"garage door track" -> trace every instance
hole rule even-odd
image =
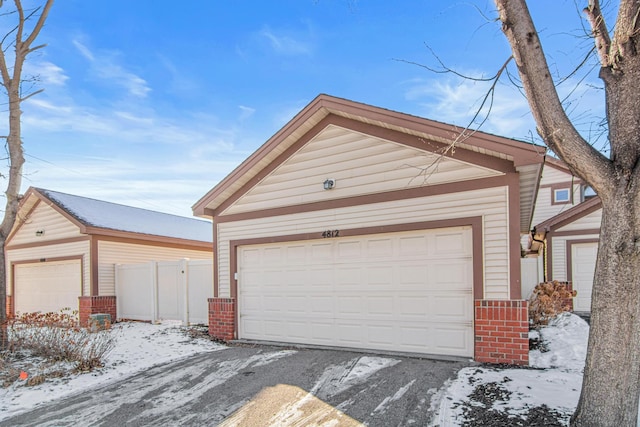
[[[242,426],[333,425],[354,426],[358,425],[381,426],[427,425],[431,419],[430,405],[433,394],[467,362],[445,361],[321,349],[292,349],[257,345],[253,346],[236,346],[217,352],[200,354],[171,364],[158,366],[147,371],[96,390],[52,403],[25,414],[3,421],[0,426],[38,425],[43,426],[108,426],[121,425]]]

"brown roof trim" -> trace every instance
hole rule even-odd
[[[443,138],[452,141],[464,130],[455,126],[347,100],[326,95],[319,95],[287,124],[218,184],[193,205],[192,209],[195,216],[211,216],[211,208],[207,207],[212,203],[236,182],[255,168],[262,168],[259,163],[314,115],[319,121],[331,113],[338,115],[346,114],[354,117],[347,120],[353,123],[360,122],[368,123],[377,128],[394,128],[396,132],[409,134],[416,131],[431,140],[428,135]],[[505,154],[512,157],[514,166],[529,164],[542,163],[545,148],[519,141],[475,131],[470,134],[462,143]],[[219,211],[220,202],[212,209]],[[467,151],[459,147],[458,152]],[[247,189],[245,182],[243,189]]]
[[[213,248],[212,243],[178,239],[176,238],[165,238],[160,236],[146,235],[108,230],[98,228],[94,229],[89,229],[91,237],[98,241],[106,241],[151,246],[157,246],[178,249],[184,249],[209,252],[213,252]]]
[[[430,186],[417,187],[401,190],[335,199],[291,206],[287,206],[243,213],[215,216],[215,212],[209,211],[212,215],[215,223],[221,223],[292,214],[356,206],[400,200],[475,190],[503,186],[507,186],[509,182],[508,177],[512,175],[517,177],[516,173],[499,176],[441,184]]]
[[[539,233],[545,233],[561,227],[570,223],[578,219],[596,211],[602,207],[601,199],[597,196],[591,198],[547,220],[535,226],[536,231]]]
[[[547,155],[546,157],[545,155],[545,165],[548,165],[553,168],[562,172],[564,172],[573,175],[573,174],[569,169],[566,163],[565,163],[561,160],[551,156]]]

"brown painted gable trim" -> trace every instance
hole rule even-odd
[[[508,217],[509,225],[508,229],[509,249],[509,298],[513,300],[521,299],[521,256],[520,233],[520,194],[519,177],[516,173],[507,175],[508,189]]]
[[[20,229],[29,218],[41,202],[40,198],[36,198],[36,201],[32,207],[22,216],[20,214],[21,207],[26,203],[29,192],[23,199],[20,203],[17,213],[16,220],[12,229],[10,233],[5,242],[5,246],[9,245],[11,241]]]
[[[330,97],[324,105],[329,111],[333,109],[348,114],[388,124],[393,126],[407,129],[447,139],[453,141],[465,130],[454,125],[448,124],[372,106],[338,98]],[[478,131],[473,131],[466,137],[462,139],[463,143],[512,156],[516,166],[543,162],[546,147],[536,145]]]
[[[9,250],[27,249],[31,248],[47,246],[63,244],[85,241],[89,240],[91,237],[84,235],[82,236],[52,240],[47,240],[40,242],[33,242],[21,244],[11,245],[7,246],[6,249]]]
[[[16,282],[15,267],[24,264],[36,264],[50,262],[55,262],[76,260],[80,260],[80,269],[81,279],[79,296],[83,296],[84,290],[84,259],[83,255],[79,255],[75,256],[70,256],[46,258],[12,261],[10,266],[11,272],[10,294],[14,302],[12,306],[13,310],[11,314],[15,316],[15,290]]]
[[[446,151],[447,144],[434,141],[425,141],[424,138],[356,121],[332,114],[329,114],[259,172],[232,195],[225,200],[216,208],[212,210],[205,208],[205,213],[210,213],[212,217],[218,216],[250,190],[319,134],[329,125],[333,125],[381,139],[397,143],[424,151],[431,152]],[[484,167],[505,173],[516,172],[512,162],[464,149],[458,149],[453,156],[451,150],[446,152],[445,157]]]
[[[565,251],[566,258],[566,264],[567,268],[566,275],[568,282],[572,282],[572,245],[576,244],[587,243],[599,243],[599,239],[581,239],[577,240],[566,240],[566,253]]]
[[[574,222],[579,219],[594,212],[602,208],[601,200],[597,197],[586,201],[574,206],[566,211],[555,216],[537,225],[536,228],[537,232],[546,232],[548,233]]]
[[[338,113],[345,113],[360,117],[353,121],[372,120],[415,131],[429,135],[438,136],[452,141],[464,130],[453,125],[437,122],[423,118],[321,94],[310,103],[272,137],[198,201],[193,205],[192,209],[195,215],[204,215],[212,217],[217,214],[206,207],[217,197],[226,190],[237,180],[248,172],[283,141],[315,115],[325,114],[332,110]],[[527,164],[543,163],[547,148],[477,131],[465,139],[464,143],[510,155],[514,158],[513,164],[517,166]],[[215,211],[222,212],[216,206]]]
[[[483,243],[483,226],[482,217],[456,218],[452,219],[388,225],[357,228],[340,230],[341,237],[348,237],[387,233],[410,231],[438,229],[451,227],[472,226],[473,280],[473,289],[474,299],[483,299],[484,292]],[[229,241],[230,271],[230,298],[237,298],[237,281],[234,276],[238,269],[237,250],[239,246],[274,243],[302,241],[324,239],[319,231],[315,233],[307,233],[235,240]],[[217,282],[213,292],[218,295]]]
[[[54,200],[50,199],[43,194],[34,189],[34,194],[38,197],[47,205],[51,207],[60,214],[73,224],[78,227],[81,233],[86,234],[86,225],[56,203]]]
[[[509,185],[507,175],[442,184],[418,187],[388,192],[315,202],[292,206],[287,206],[250,212],[218,216],[214,217],[214,223],[221,223],[301,213],[323,210],[349,207],[415,198],[483,189]],[[508,174],[516,176],[518,174]]]

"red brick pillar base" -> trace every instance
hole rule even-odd
[[[209,336],[226,341],[232,340],[236,338],[235,328],[236,318],[236,313],[235,298],[209,298],[208,301],[209,312],[208,316],[209,320]]]
[[[528,337],[528,313],[527,300],[475,300],[475,360],[479,362],[524,365],[528,365],[529,346]]]
[[[116,296],[83,296],[79,298],[79,316],[80,326],[84,327],[88,326],[88,319],[91,314],[105,313],[111,315],[111,322],[114,323],[117,318],[116,315]]]
[[[15,315],[13,301],[13,296],[7,295],[6,300],[6,308],[7,318],[12,319]]]

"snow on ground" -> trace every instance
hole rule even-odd
[[[544,405],[560,414],[566,426],[578,402],[582,381],[582,376],[585,360],[589,327],[584,320],[573,314],[565,313],[540,330],[538,335],[546,345],[548,351],[530,350],[530,367],[539,369],[504,369],[484,367],[471,367],[460,370],[457,378],[451,381],[438,393],[432,398],[432,408],[437,412],[432,425],[441,427],[462,425],[465,419],[464,412],[465,404],[475,407],[484,407],[502,412],[509,416],[521,416],[527,413],[530,409]],[[473,394],[478,387],[483,390],[486,400]],[[534,330],[529,338],[537,337]]]
[[[80,374],[69,377],[48,380],[44,383],[34,386],[25,386],[26,381],[17,381],[9,387],[0,389],[0,420],[34,408],[43,403],[82,392],[123,378],[157,365],[181,359],[199,353],[224,349],[225,347],[206,339],[193,339],[188,336],[178,322],[165,322],[156,325],[140,322],[124,322],[113,325],[111,333],[115,338],[115,348],[106,356],[105,366],[90,373]]]
[[[450,381],[432,397],[431,408],[436,414],[432,425],[441,427],[462,425],[465,419],[465,408],[484,408],[502,412],[507,416],[525,416],[530,409],[547,405],[566,425],[578,401],[581,385],[589,327],[583,320],[572,314],[564,314],[538,332],[530,332],[531,338],[540,338],[548,351],[532,350],[530,354],[530,368],[471,367],[460,370],[457,378]],[[0,420],[34,408],[43,403],[110,383],[157,365],[180,359],[197,353],[224,349],[225,347],[208,340],[190,338],[176,321],[155,325],[139,322],[127,322],[114,325],[111,331],[116,340],[116,346],[108,356],[104,367],[90,373],[50,380],[37,386],[27,387],[24,381],[17,381],[9,387],[0,389]],[[364,381],[375,372],[398,363],[395,359],[371,356],[362,356],[339,365],[328,366],[311,391],[318,398],[327,398]],[[404,395],[412,382],[398,392]],[[281,357],[287,354],[285,350],[272,357]],[[267,363],[271,360],[255,360],[256,364]],[[384,411],[386,405],[382,404],[376,411]],[[390,400],[401,397],[393,396]]]

